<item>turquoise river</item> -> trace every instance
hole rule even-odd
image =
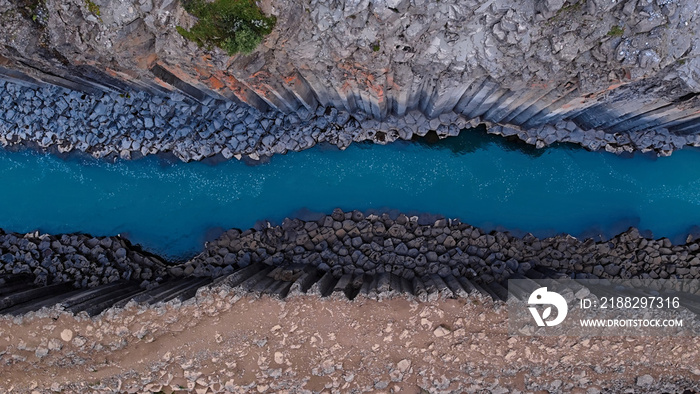
[[[77,157],[62,159],[45,153],[0,151],[0,227],[7,231],[26,232],[37,230],[53,233],[82,232],[97,235],[122,234],[151,251],[176,259],[200,252],[206,238],[216,235],[217,229],[248,228],[261,218],[278,224],[283,217],[295,217],[310,212],[331,212],[334,207],[367,211],[398,210],[409,213],[423,212],[453,217],[485,229],[501,228],[543,236],[564,232],[579,236],[602,234],[610,236],[632,226],[651,231],[656,238],[664,236],[682,241],[700,222],[700,151],[682,150],[665,159],[641,155],[622,157],[602,152],[590,152],[567,145],[538,150],[475,131],[465,131],[460,137],[434,142],[399,142],[388,145],[354,144],[344,151],[318,147],[302,152],[279,155],[265,163],[253,166],[236,160],[219,163],[176,163],[155,157],[114,163]]]

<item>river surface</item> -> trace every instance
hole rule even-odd
[[[216,164],[170,162],[157,157],[115,163],[76,157],[64,159],[48,154],[0,151],[0,227],[7,231],[26,232],[37,230],[52,233],[81,232],[97,235],[123,234],[149,251],[179,259],[201,251],[206,238],[215,236],[216,229],[249,228],[262,218],[278,224],[282,218],[310,212],[330,213],[333,208],[422,212],[460,218],[464,222],[489,229],[498,228],[544,236],[565,232],[578,236],[613,235],[633,226],[652,232],[654,236],[683,240],[693,226],[700,224],[700,151],[682,150],[665,159],[641,155],[625,157],[563,145],[540,150],[492,136],[478,130],[466,130],[459,136],[437,142],[399,142],[387,145],[354,144],[344,151],[320,147],[273,157],[266,163],[253,166],[234,160]]]

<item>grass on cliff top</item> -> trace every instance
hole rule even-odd
[[[197,24],[189,31],[177,25],[177,31],[187,39],[195,42],[201,47],[209,49],[215,46],[224,49],[230,56],[240,52],[247,54],[252,52],[267,34],[271,32],[277,19],[273,16],[267,18],[252,0],[217,0],[210,2],[203,0],[183,0],[182,4],[186,11],[198,18]]]

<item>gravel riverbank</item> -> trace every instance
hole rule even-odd
[[[222,289],[203,291],[185,303],[173,302],[151,308],[132,304],[124,308],[110,310],[95,319],[61,312],[15,318],[0,316],[0,368],[0,385],[10,392],[78,392],[101,393],[125,392],[202,393],[310,393],[378,392],[427,393],[480,392],[502,393],[515,392],[584,393],[619,392],[650,393],[691,393],[698,390],[700,338],[690,337],[680,341],[675,337],[514,337],[507,335],[507,309],[474,299],[442,299],[421,303],[401,297],[376,301],[362,297],[351,302],[342,299],[298,296],[279,301],[271,297],[244,296]]]

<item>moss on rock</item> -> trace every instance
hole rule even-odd
[[[252,0],[217,0],[213,2],[209,2],[202,0],[188,0],[183,2],[185,10],[198,18],[198,23],[189,30],[177,25],[177,30],[183,37],[195,42],[200,46],[209,49],[215,46],[224,49],[230,56],[239,53],[249,53],[253,51],[267,34],[271,32],[277,19],[273,16],[267,18]]]

